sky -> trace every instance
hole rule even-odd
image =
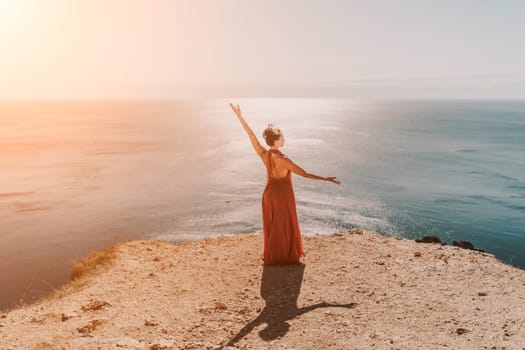
[[[207,0],[0,0],[0,99],[38,99],[224,97],[295,97],[418,98],[525,98],[525,1],[515,0],[441,0],[367,1],[340,0]]]

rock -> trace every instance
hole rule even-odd
[[[219,309],[222,310],[227,309],[227,308],[226,304],[222,303],[224,302],[218,301],[216,302],[215,303],[215,309]]]
[[[238,310],[237,313],[242,314],[240,315],[244,315],[250,312],[250,311],[249,307],[245,306],[243,308]]]
[[[91,320],[87,325],[83,327],[77,328],[77,331],[82,334],[86,335],[90,333],[103,324],[105,322],[102,320]]]
[[[471,242],[465,241],[453,241],[453,246],[457,246],[461,248],[468,249],[474,250],[474,247]]]
[[[473,244],[467,241],[463,241],[461,240],[459,241],[453,241],[453,244],[451,245],[456,246],[465,249],[474,250],[482,252],[485,252],[482,250],[474,248]]]
[[[175,342],[171,340],[165,339],[160,339],[160,340],[150,346],[150,350],[156,350],[172,348],[175,344]]]
[[[464,328],[457,328],[456,331],[457,334],[460,335],[464,334],[468,332],[469,332],[469,330]]]
[[[160,339],[158,343],[162,346],[171,347],[175,345],[175,341],[162,338],[163,339]]]
[[[419,257],[423,254],[421,252],[417,251],[415,251],[414,254],[415,257]]]
[[[81,306],[81,310],[85,312],[86,311],[94,311],[99,310],[106,306],[110,306],[112,305],[107,302],[103,301],[94,301],[89,304],[84,306]]]
[[[150,320],[151,319],[146,319],[144,323],[145,326],[156,326],[160,323]]]
[[[44,319],[39,319],[35,317],[32,317],[30,321],[31,323],[35,323],[42,324],[44,323]]]
[[[115,345],[120,348],[136,348],[141,346],[141,343],[137,340],[133,338],[129,337],[121,337],[115,341]]]
[[[433,236],[433,235],[431,236],[424,236],[421,238],[415,240],[416,242],[421,243],[438,243],[444,245],[446,245],[446,243],[442,242],[437,236]]]
[[[442,254],[442,256],[441,254],[438,258],[443,260],[447,265],[448,263],[448,258],[447,256]]]

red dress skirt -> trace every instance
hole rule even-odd
[[[275,265],[300,264],[300,257],[305,256],[302,244],[301,236],[297,218],[295,197],[293,190],[290,170],[284,178],[273,178],[271,175],[272,166],[271,161],[271,153],[283,156],[281,152],[277,150],[268,150],[266,159],[267,175],[267,183],[262,196],[262,205],[263,239],[264,249],[260,257],[264,260],[264,265]]]

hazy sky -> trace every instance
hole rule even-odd
[[[525,1],[494,0],[374,1],[211,0],[207,1],[147,0],[0,0],[0,98],[165,98],[185,96],[293,96],[525,98]]]

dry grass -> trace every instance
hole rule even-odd
[[[92,277],[98,273],[102,272],[112,265],[116,258],[118,253],[119,246],[127,242],[119,242],[121,243],[116,243],[99,252],[93,252],[81,259],[74,262],[70,275],[70,282],[58,288],[52,288],[51,292],[30,303],[20,302],[16,305],[5,310],[0,310],[0,313],[6,313],[14,309],[22,308],[41,303],[39,302],[48,301],[55,299],[59,299],[72,293],[79,291],[91,283],[91,279],[87,277]]]
[[[114,261],[117,255],[118,247],[121,243],[117,243],[108,247],[102,251],[97,252],[93,252],[89,254],[83,258],[74,262],[70,275],[71,281],[76,281],[82,277],[86,277],[92,275],[96,272],[100,270],[100,268],[109,267]]]
[[[116,243],[101,251],[91,253],[81,259],[74,262],[70,275],[71,281],[67,284],[58,289],[54,289],[53,292],[44,297],[43,300],[48,300],[57,299],[78,291],[82,289],[90,283],[90,279],[89,278],[111,266],[117,257],[118,248],[122,243]]]
[[[89,281],[86,279],[77,279],[79,280],[72,281],[65,285],[57,289],[55,289],[50,293],[41,297],[40,301],[59,299],[72,293],[80,290],[87,286]]]

